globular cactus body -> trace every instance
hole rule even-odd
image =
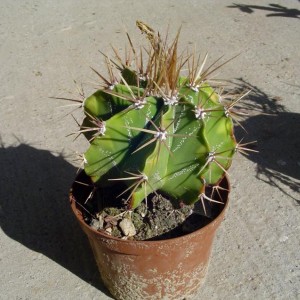
[[[129,201],[129,208],[134,209],[151,193],[158,191],[168,196],[171,200],[191,204],[200,199],[204,192],[207,185],[213,186],[218,184],[231,164],[232,157],[237,149],[237,143],[234,136],[233,127],[233,122],[230,111],[231,107],[224,104],[220,96],[207,82],[204,77],[189,76],[180,78],[179,73],[182,66],[171,60],[177,56],[177,37],[170,48],[163,43],[150,41],[154,50],[149,56],[150,71],[143,77],[138,68],[134,69],[127,65],[121,67],[121,79],[119,84],[112,84],[103,90],[99,90],[85,100],[83,105],[86,116],[81,129],[92,144],[84,155],[85,163],[84,170],[99,187],[113,186],[118,180],[123,182],[129,187],[125,191]],[[169,76],[170,71],[173,75]]]

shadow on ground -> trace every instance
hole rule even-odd
[[[296,18],[300,18],[300,10],[286,7],[278,4],[270,4],[267,6],[257,5],[237,4],[233,3],[234,4],[230,6],[226,6],[229,8],[237,8],[242,12],[246,13],[251,14],[255,12],[255,10],[261,10],[266,11],[271,13],[265,15],[268,17],[283,17]]]
[[[283,105],[284,99],[270,96],[257,87],[252,85],[240,78],[234,82],[236,85],[236,92],[241,93],[246,90],[253,90],[249,95],[247,100],[242,103],[240,109],[246,110],[250,115],[242,122],[242,126],[247,130],[248,134],[240,127],[238,127],[236,133],[238,137],[242,137],[246,136],[246,140],[257,140],[256,146],[259,153],[251,153],[246,157],[256,163],[256,176],[260,179],[280,190],[291,198],[295,200],[295,204],[300,205],[300,199],[296,199],[295,195],[300,193],[300,125],[300,114],[287,111]]]
[[[99,279],[99,274],[87,239],[76,222],[68,202],[67,193],[76,172],[76,168],[70,164],[60,155],[56,155],[44,150],[38,150],[26,144],[21,144],[15,147],[0,147],[0,166],[1,170],[0,185],[0,225],[5,234],[27,247],[46,256],[76,275],[83,280],[109,295],[106,289]]]

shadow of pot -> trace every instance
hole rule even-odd
[[[74,182],[70,191],[70,201],[72,209],[81,227],[88,237],[92,249],[103,281],[113,296],[117,299],[182,299],[193,296],[198,290],[204,281],[207,270],[213,241],[216,231],[223,219],[228,204],[229,186],[229,181],[225,176],[221,183],[220,195],[216,195],[216,200],[223,201],[224,205],[212,203],[212,209],[216,216],[211,222],[202,228],[192,233],[175,238],[155,241],[143,241],[123,240],[108,235],[100,231],[96,231],[86,224],[83,219],[82,204],[84,202],[86,191],[82,192],[86,187],[81,184]],[[81,172],[80,177],[77,181],[83,182],[82,173]]]

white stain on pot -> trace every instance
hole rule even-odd
[[[200,265],[192,271],[182,274],[181,263],[177,268],[171,272],[167,272],[161,275],[156,275],[153,277],[146,278],[142,276],[138,276],[137,274],[129,274],[128,269],[125,265],[117,267],[113,271],[118,274],[117,279],[112,277],[110,272],[102,272],[102,279],[115,298],[121,300],[155,300],[160,299],[167,300],[184,299],[193,296],[197,291],[203,282],[207,271],[207,265]]]

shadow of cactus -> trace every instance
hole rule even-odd
[[[233,3],[233,5],[229,6],[226,7],[231,8],[237,8],[242,12],[246,13],[251,14],[255,12],[255,10],[261,10],[265,11],[272,12],[266,15],[268,17],[283,17],[296,18],[300,18],[300,10],[292,8],[288,8],[284,6],[277,4],[270,4],[267,6],[256,5],[238,4]]]
[[[247,158],[256,163],[256,177],[261,180],[277,188],[296,201],[294,202],[299,205],[299,199],[296,199],[295,194],[299,193],[300,189],[300,125],[300,113],[290,112],[281,104],[282,99],[268,95],[259,88],[240,78],[232,82],[235,86],[235,92],[240,93],[246,90],[252,89],[252,91],[244,102],[240,104],[240,109],[247,111],[249,115],[240,124],[249,132],[248,136],[248,140],[257,140],[257,149],[259,153],[250,154]],[[237,136],[244,136],[243,128],[239,127],[236,131]]]

